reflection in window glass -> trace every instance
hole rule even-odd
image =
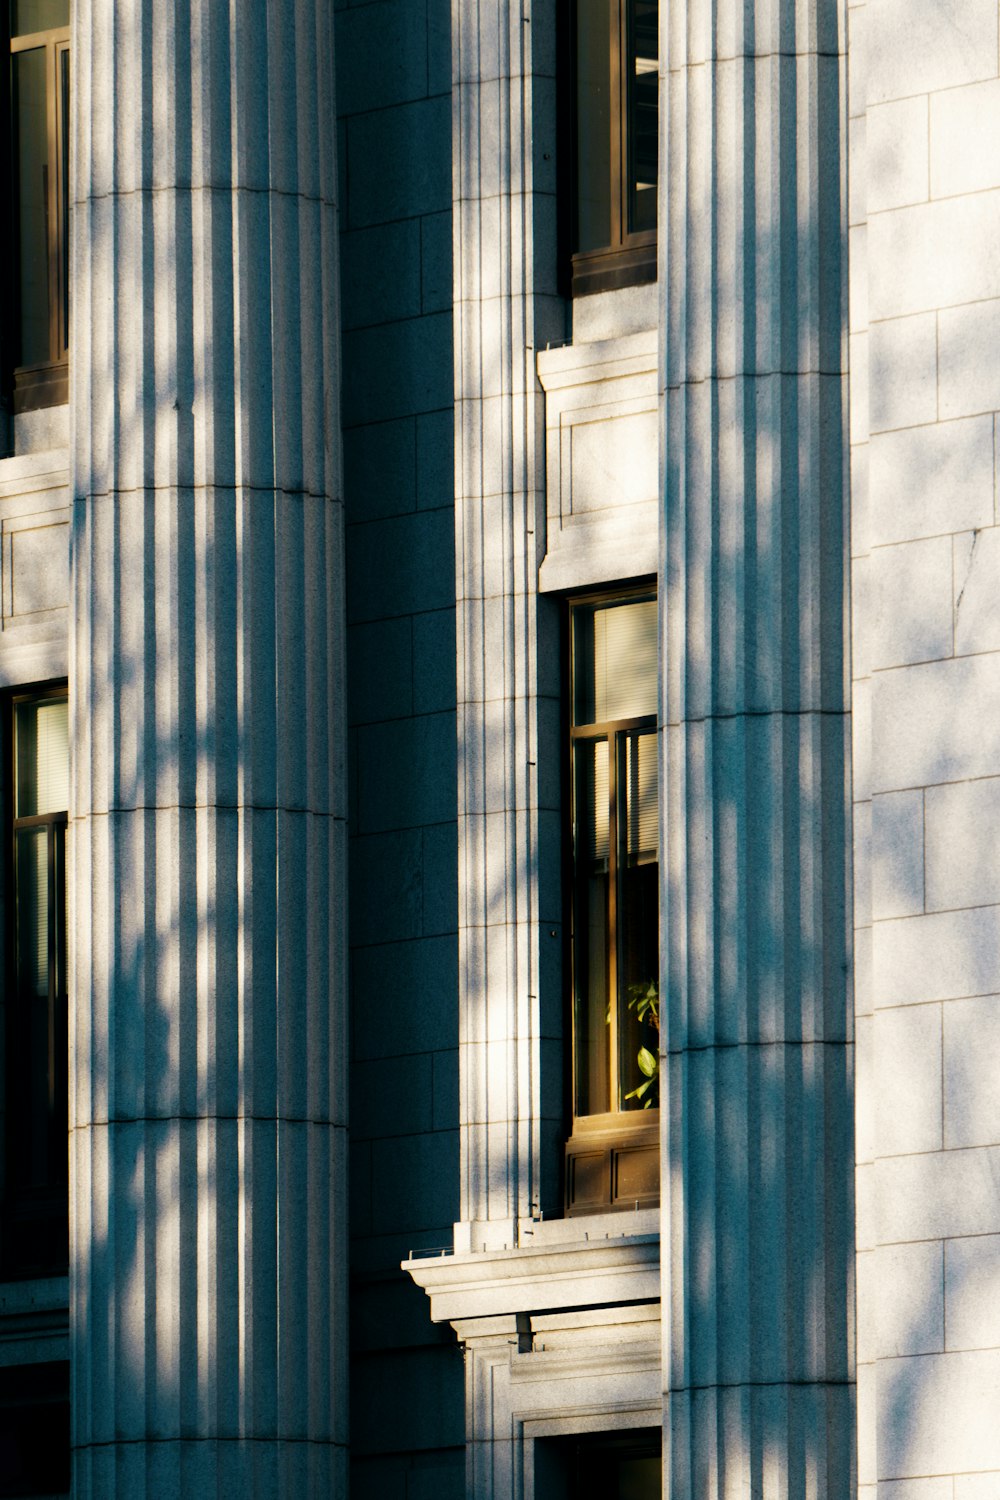
[[[612,232],[611,217],[611,51],[612,0],[577,0],[577,96],[577,248],[583,250],[599,249],[609,244]]]
[[[49,863],[48,830],[44,827],[20,830],[16,836],[15,861],[15,880],[17,892],[17,966],[24,990],[37,997],[47,997],[49,988]]]
[[[11,305],[14,412],[23,413],[68,400],[70,67],[69,60],[69,9],[67,0],[0,0],[10,5],[10,81],[8,130],[11,198],[4,206],[10,231],[10,269],[14,280]]]
[[[656,713],[657,679],[657,612],[655,599],[605,606],[579,606],[574,611],[574,647],[576,670],[574,701],[574,722],[583,725]]]
[[[628,0],[627,109],[629,232],[656,228],[656,194],[658,145],[658,0]]]
[[[658,1046],[658,768],[655,730],[618,735],[619,763],[618,787],[620,855],[619,868],[618,933],[620,961],[619,1008],[619,1109],[658,1107],[658,1070],[650,1071]]]
[[[16,705],[15,733],[17,760],[16,816],[20,818],[66,810],[69,801],[68,704],[64,697],[46,700],[22,702]]]
[[[48,153],[47,149],[46,52],[45,48],[33,48],[13,55],[12,66],[17,134],[17,164],[20,213],[19,236],[20,268],[20,363],[28,365],[44,362],[48,357],[50,333],[48,289]]]
[[[608,1106],[609,1087],[608,1026],[608,935],[610,860],[609,821],[609,773],[607,740],[583,741],[576,746],[575,767],[577,864],[576,927],[581,937],[577,949],[575,1024],[577,1061],[575,1113],[580,1116],[604,1112]]]
[[[572,608],[573,684],[573,846],[574,868],[573,952],[575,1117],[581,1117],[658,1107],[658,887],[657,607],[655,598],[633,598],[603,603],[582,603]]]
[[[574,255],[580,258],[574,266],[574,287],[582,291],[597,290],[602,276],[612,278],[604,287],[626,284],[630,273],[650,271],[655,264],[656,194],[658,158],[659,0],[573,0],[574,136]],[[620,265],[599,267],[597,259],[607,253],[620,256]]]
[[[57,28],[69,27],[69,0],[11,0],[11,36],[17,37]]]
[[[69,188],[68,175],[69,153],[70,91],[70,77],[69,50],[67,45],[59,51],[60,89],[60,123],[61,147],[60,165],[62,174],[62,181],[60,186],[61,228],[62,352],[68,351],[69,329]]]

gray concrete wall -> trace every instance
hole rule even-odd
[[[343,406],[348,573],[348,645],[351,777],[352,1161],[352,1494],[390,1500],[457,1500],[464,1492],[463,1363],[452,1332],[430,1324],[425,1296],[398,1268],[411,1249],[449,1244],[459,1213],[457,1011],[455,616],[453,513],[451,114],[450,10],[446,0],[381,0],[338,8],[336,24],[342,228]]]

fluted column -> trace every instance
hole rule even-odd
[[[345,1434],[344,713],[332,8],[320,0],[270,0],[232,6],[188,0],[78,0],[74,7],[74,212],[71,920],[71,1267],[74,1495],[83,1497],[341,1496]]]
[[[844,469],[845,329],[842,5],[755,0],[684,0],[661,6],[666,64],[660,206],[666,430],[662,546],[663,646],[665,987],[662,1042],[668,1089],[664,1222],[665,1416],[670,1492],[695,1500],[752,1495],[767,1499],[849,1495],[852,1466],[852,1150],[848,956],[844,569],[847,505]]]

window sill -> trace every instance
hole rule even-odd
[[[0,1366],[32,1364],[67,1359],[69,1355],[69,1303],[68,1276],[0,1283]]]
[[[623,338],[631,335],[656,333],[658,324],[658,291],[656,282],[576,298],[572,307],[573,345],[589,344]]]
[[[626,1221],[623,1217],[602,1215],[568,1221],[532,1222],[521,1231],[527,1244],[407,1260],[401,1266],[430,1297],[432,1322],[452,1322],[548,1309],[654,1302],[660,1298],[659,1210],[647,1210]]]
[[[58,362],[18,368],[14,373],[14,408],[15,416],[53,407],[66,406],[69,398],[68,373],[68,361],[64,360]]]
[[[572,297],[577,297],[656,281],[657,269],[657,247],[655,231],[643,235],[639,243],[632,243],[619,249],[576,253],[572,260]]]
[[[69,405],[51,405],[16,414],[9,429],[12,433],[13,453],[19,458],[43,454],[59,454],[68,466],[69,428]]]

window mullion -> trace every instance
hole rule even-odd
[[[48,1028],[48,1105],[50,1122],[54,1116],[56,1108],[57,1066],[56,1053],[56,1012],[57,1008],[55,954],[56,948],[57,893],[56,886],[55,828],[51,819],[47,825],[46,847],[47,851],[47,932]]]
[[[616,731],[610,731],[607,738],[609,803],[608,884],[608,934],[609,1056],[608,1077],[609,1099],[608,1107],[611,1112],[619,1110],[619,1010],[618,977],[619,965],[618,942],[618,853],[617,778],[618,736]]]

